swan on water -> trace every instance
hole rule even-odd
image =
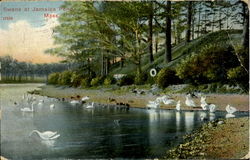
[[[70,103],[73,105],[80,104],[80,102],[76,100],[72,100]]]
[[[234,118],[236,116],[233,114],[226,114],[225,118]]]
[[[85,101],[90,99],[89,96],[86,96],[82,98],[81,101]]]
[[[50,104],[50,109],[54,109],[55,108],[55,104]]]
[[[181,106],[180,101],[179,99],[176,105],[176,110],[179,111],[181,110]]]
[[[191,98],[191,95],[189,94],[187,95],[186,96],[185,104],[190,107],[196,107],[195,103],[194,102]]]
[[[216,111],[216,105],[212,104],[211,105],[210,103],[209,108],[210,113],[212,113]]]
[[[47,131],[43,132],[41,132],[37,130],[33,130],[30,134],[29,136],[30,136],[34,133],[37,133],[41,139],[46,140],[53,140],[59,137],[61,135],[56,133],[58,132]]]
[[[228,114],[232,114],[236,112],[238,110],[236,108],[228,104],[226,107],[226,110]]]
[[[34,104],[36,103],[32,102],[31,107],[30,109],[29,107],[21,108],[22,113],[23,112],[33,112],[34,110]]]
[[[116,120],[114,120],[115,125],[119,126],[120,124],[120,120],[118,119]]]
[[[44,101],[45,100],[39,100],[38,106],[39,105],[43,105]]]
[[[86,109],[90,109],[94,108],[94,103],[93,101],[91,105],[87,105],[86,108]]]

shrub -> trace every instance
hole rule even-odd
[[[80,86],[81,82],[81,81],[83,78],[84,77],[76,72],[73,72],[71,78],[71,82],[72,86],[76,87]]]
[[[61,73],[60,76],[59,80],[59,84],[64,85],[71,85],[71,80],[72,72],[70,71],[65,71]]]
[[[106,77],[103,83],[105,85],[110,85],[115,83],[115,79],[112,77]]]
[[[58,80],[59,80],[60,73],[53,73],[49,75],[48,79],[48,83],[51,84],[58,84]]]
[[[235,68],[230,68],[232,69],[228,70],[227,75],[228,80],[232,83],[234,84],[238,84],[241,88],[247,91],[249,90],[249,85],[248,81],[249,79],[248,75],[249,76],[245,70],[240,66],[239,66]]]
[[[157,83],[159,87],[164,88],[165,88],[170,85],[174,84],[178,84],[180,80],[178,77],[177,75],[176,77],[176,72],[174,70],[167,68],[165,68],[161,70],[160,71],[157,75],[156,82]]]
[[[146,83],[148,76],[146,73],[141,73],[136,75],[134,80],[135,84],[140,85],[142,85]]]
[[[86,88],[90,87],[90,83],[91,79],[89,78],[84,78],[81,80],[81,84],[80,84],[82,88]]]
[[[101,77],[97,77],[92,79],[90,84],[92,85],[90,86],[97,86],[102,84],[103,82],[103,78]]]
[[[226,81],[227,79],[227,70],[231,68],[239,65],[239,64],[234,53],[233,48],[229,46],[225,47],[226,46],[213,45],[210,45],[206,46],[201,50],[199,54],[193,54],[185,59],[176,67],[177,75],[188,83],[197,84],[201,84],[222,81]]]
[[[123,76],[121,79],[117,81],[117,85],[122,86],[126,85],[130,85],[134,83],[134,80],[135,76],[133,75],[125,75],[127,76]]]

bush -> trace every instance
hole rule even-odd
[[[80,84],[82,88],[86,88],[90,87],[90,83],[91,79],[89,78],[84,78],[81,80],[81,84]]]
[[[122,86],[126,85],[130,85],[134,84],[134,82],[135,76],[133,75],[125,75],[127,76],[123,76],[120,80],[117,81],[117,85]]]
[[[228,80],[232,83],[234,84],[238,84],[241,88],[247,91],[249,90],[249,85],[248,81],[249,79],[248,75],[249,76],[245,70],[240,66],[239,66],[235,68],[230,68],[232,69],[228,70],[227,75]]]
[[[142,85],[146,83],[148,76],[146,73],[139,73],[141,74],[137,74],[134,80],[135,84],[138,85]]]
[[[92,85],[90,86],[98,86],[102,84],[103,82],[103,78],[101,77],[97,77],[92,79],[90,84]]]
[[[83,78],[84,77],[76,72],[73,72],[71,78],[71,82],[72,86],[76,87],[80,86],[81,82],[81,81]]]
[[[53,73],[49,75],[48,79],[48,83],[51,84],[58,84],[58,80],[59,80],[60,73]]]
[[[174,84],[178,84],[180,82],[180,78],[179,80],[178,76],[176,76],[176,72],[174,70],[167,68],[165,68],[161,70],[160,71],[157,75],[156,79],[156,83],[157,83],[159,87],[164,88],[168,87],[170,85]]]
[[[115,79],[112,77],[106,77],[103,83],[105,85],[110,85],[115,83]]]
[[[71,85],[71,80],[72,72],[70,71],[65,71],[61,73],[60,76],[59,80],[59,84],[64,85]]]
[[[227,80],[227,70],[231,68],[239,65],[239,64],[235,55],[232,47],[230,46],[224,47],[226,46],[212,45],[208,45],[201,50],[199,54],[193,54],[185,59],[176,67],[177,75],[186,82],[188,83],[197,84],[202,84],[214,82],[225,81]]]

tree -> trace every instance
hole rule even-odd
[[[167,63],[171,62],[172,58],[172,53],[171,49],[172,51],[171,38],[171,1],[167,1],[166,12],[166,18],[165,22],[166,20],[165,35],[165,62]]]
[[[193,13],[192,8],[193,3],[194,2],[190,1],[186,3],[188,4],[187,9],[188,7],[187,16],[187,25],[186,38],[186,42],[190,42],[191,34],[191,27],[192,15],[192,11]]]

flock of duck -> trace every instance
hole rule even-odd
[[[185,105],[189,107],[196,108],[196,107],[200,107],[205,111],[209,111],[209,113],[214,113],[216,110],[217,106],[214,104],[208,104],[206,101],[206,96],[201,96],[200,102],[200,106],[197,106],[193,100],[191,94],[187,94],[185,97]],[[161,97],[157,97],[154,101],[148,101],[147,107],[156,109],[160,108],[161,103],[163,103],[166,105],[175,105],[177,111],[181,111],[181,102],[179,99],[177,102],[173,99],[169,98],[169,97],[165,95]],[[226,118],[228,118],[235,117],[234,113],[238,110],[237,109],[229,104],[228,104],[225,109],[227,111]],[[202,121],[204,118],[202,115],[201,117]]]
[[[177,102],[173,99],[172,99],[165,95],[165,96],[158,97],[153,101],[148,101],[147,107],[156,109],[160,108],[161,103],[163,103],[166,105],[175,105],[177,111],[181,111],[181,102],[179,99]],[[205,96],[201,96],[200,102],[200,106],[197,106],[193,100],[191,94],[187,94],[189,95],[186,95],[185,105],[192,108],[197,107],[201,107],[204,111],[208,111],[210,113],[214,113],[216,110],[217,106],[214,104],[209,104],[206,102],[206,98]],[[23,112],[33,113],[34,111],[34,105],[41,106],[45,105],[44,104],[44,99],[38,100],[37,100],[35,96],[32,96],[28,94],[26,95],[24,94],[22,98],[24,102],[30,105],[32,106],[19,109]],[[61,135],[56,132],[48,131],[41,132],[37,130],[33,130],[30,134],[30,136],[35,133],[43,140],[44,140],[48,141],[57,139]],[[70,105],[77,105],[86,103],[90,98],[86,96],[81,98],[77,96],[78,100],[76,100],[71,97]],[[237,109],[231,105],[227,105],[225,109],[226,109],[227,113],[226,118],[235,117],[234,113],[238,110]],[[94,107],[94,102],[87,104],[85,108],[88,109],[93,109]],[[49,107],[52,111],[55,107],[55,103],[50,103]],[[204,121],[204,115],[201,115],[200,119]],[[119,120],[115,120],[114,122],[115,124],[119,124]],[[62,98],[63,102],[66,99]]]
[[[45,105],[44,104],[44,99],[36,100],[38,99],[34,96],[29,95],[31,94],[24,94],[22,98],[23,99],[22,102],[23,104],[27,104],[31,106],[30,107],[20,108],[21,112],[26,113],[32,113],[36,110],[34,110],[34,105],[41,106]],[[37,134],[42,140],[49,141],[57,139],[61,135],[56,132],[48,131],[41,132],[37,130],[34,130],[28,135],[31,136],[34,134]],[[86,101],[90,99],[87,95],[79,100],[72,100],[71,99],[70,104],[74,105],[86,103]],[[90,103],[92,104],[87,104],[86,109],[93,109],[94,107],[94,102]],[[56,104],[52,103],[49,106],[50,110],[51,110],[55,109],[55,105]],[[14,104],[17,105],[16,101]],[[63,100],[64,102],[64,99]]]

